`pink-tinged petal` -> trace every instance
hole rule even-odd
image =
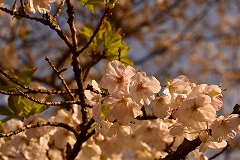
[[[212,121],[216,119],[216,111],[211,104],[208,104],[203,107],[199,108],[199,110],[203,116],[204,118],[205,119],[201,121],[207,120],[211,120]]]
[[[146,86],[154,93],[158,93],[159,92],[161,88],[160,83],[155,77],[151,76],[150,76],[145,79],[147,79],[145,83]]]
[[[106,74],[113,75],[121,75],[125,69],[124,65],[120,62],[115,60],[111,62],[107,65],[106,72]]]
[[[101,105],[95,105],[94,107],[93,105],[92,115],[93,113],[93,117],[96,121],[98,119],[101,113]]]
[[[131,66],[127,66],[125,70],[124,69],[124,74],[126,78],[126,79],[130,79],[132,77],[136,74],[136,70],[132,67]]]

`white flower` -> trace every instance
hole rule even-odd
[[[123,126],[117,123],[114,123],[110,128],[108,131],[108,137],[110,138],[114,136],[118,136],[116,137],[121,138],[128,136],[126,135],[130,135],[131,131],[131,127],[129,126]]]
[[[31,14],[32,13],[36,13],[36,11],[37,9],[40,13],[45,14],[50,12],[51,8],[50,3],[57,1],[55,0],[28,0],[28,1],[25,6],[25,11]]]
[[[240,115],[236,114],[232,114],[227,117],[221,116],[216,119],[209,128],[212,129],[212,135],[215,140],[219,142],[221,142],[223,140],[229,140],[234,138],[239,130],[240,120],[238,117]]]
[[[7,127],[6,128],[8,132],[16,130],[22,127],[23,127],[23,122],[19,120],[14,119],[10,119],[12,120],[7,121]]]
[[[192,98],[186,99],[179,108],[176,112],[176,116],[178,119],[178,121],[189,127],[191,127],[194,129],[202,129],[207,123],[211,123],[216,117],[216,111],[210,103],[211,103],[211,98],[208,96],[204,95],[200,95],[200,96]]]
[[[48,156],[50,160],[63,160],[62,154],[60,150],[54,149],[49,149],[48,152]]]
[[[176,123],[170,127],[170,133],[169,131],[170,135],[171,135],[175,137],[182,137],[182,136],[191,141],[197,138],[199,134],[199,131],[197,130],[195,130],[189,127],[184,126],[182,123]]]
[[[54,144],[60,149],[64,149],[62,148],[66,147],[67,143],[69,143],[72,147],[75,144],[76,140],[75,136],[72,132],[68,131],[67,130],[62,128],[58,128],[54,135],[53,136]]]
[[[172,109],[170,107],[170,102],[171,104],[169,97],[167,96],[160,96],[162,97],[157,97],[153,102],[151,106],[153,109],[153,111],[154,115],[160,118],[165,118],[171,115]]]
[[[97,122],[96,127],[96,132],[99,133],[105,137],[107,137],[107,133],[112,124],[112,123],[109,122],[104,120],[99,120],[101,121]]]
[[[50,130],[50,127],[37,127],[39,128],[35,128],[27,129],[25,133],[28,139],[30,139],[36,136],[39,137],[40,137]],[[24,122],[24,125],[33,124],[37,122],[46,122],[47,120],[47,118],[43,116],[39,115],[34,115],[30,117]]]
[[[133,102],[131,98],[126,95],[121,91],[119,91],[114,93],[113,92],[112,96],[109,96],[105,98],[107,104],[108,103],[110,106],[110,108],[107,114],[107,118],[111,121],[116,119],[117,120],[121,120],[127,116],[127,115],[131,117],[136,118],[139,114],[140,116],[141,110],[141,106],[140,106],[134,102]]]
[[[75,124],[76,125],[81,123],[82,117],[81,106],[80,106],[76,104],[72,105],[72,106],[74,113],[72,114],[72,118],[73,124]]]
[[[188,78],[189,77],[183,76],[185,75],[181,75],[177,77],[170,82],[168,82],[168,84],[164,90],[163,93],[166,95],[170,95],[174,93],[183,94],[185,94],[189,92],[191,88],[190,87],[191,83]]]
[[[136,72],[134,68],[130,66],[128,66],[125,68],[123,64],[121,62],[114,60],[108,64],[106,69],[106,73],[102,78],[100,82],[101,86],[106,89],[108,89],[108,92],[111,94],[116,91],[119,90],[125,91],[125,93],[128,89],[128,85],[130,78],[136,74]]]
[[[101,155],[101,150],[99,146],[95,144],[88,144],[84,146],[83,145],[82,152],[81,150],[82,154],[81,158],[78,159],[92,159],[93,157],[97,157]]]
[[[209,85],[205,84],[201,84],[197,86],[193,89],[193,90],[189,95],[188,97],[194,97],[199,95],[202,94],[209,95],[207,96],[211,97],[211,103],[216,110],[217,111],[221,109],[223,105],[223,103],[221,99],[223,97],[222,95],[222,91],[220,87],[216,85]]]
[[[93,104],[92,115],[93,113],[93,117],[96,121],[98,119],[102,111],[101,110],[103,99],[102,95],[100,94],[101,92],[100,88],[98,86],[97,82],[94,80],[92,80],[92,85],[95,90],[99,92],[99,94],[93,92],[89,90],[85,90],[84,92],[86,97],[90,103],[92,106]]]
[[[81,120],[77,119],[81,117],[81,113],[78,113],[78,106],[74,105],[76,106],[73,106],[74,113],[72,115],[69,111],[62,109],[58,110],[57,114],[54,119],[55,122],[60,122],[65,123],[71,126],[73,126],[80,123],[80,121]]]
[[[136,103],[144,105],[144,100],[146,104],[150,104],[152,99],[153,101],[155,98],[155,97],[154,93],[158,93],[159,92],[161,88],[160,83],[155,77],[151,76],[147,77],[145,72],[139,72],[131,78],[130,88],[129,89],[131,96]]]
[[[25,159],[30,160],[36,159],[40,159],[42,160],[46,158],[46,150],[40,148],[40,147],[36,141],[31,140],[30,143],[31,144],[27,146],[25,150],[22,151],[25,158]]]

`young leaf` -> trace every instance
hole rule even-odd
[[[10,115],[1,120],[1,123],[4,123],[8,121],[8,120],[12,120],[10,119],[17,117],[14,115]]]
[[[17,85],[10,85],[8,86],[0,86],[0,90],[7,91],[12,91],[16,89]]]
[[[7,108],[3,106],[0,106],[0,115],[5,115],[6,116],[13,115],[13,113]]]
[[[118,0],[106,0],[106,2],[104,3],[106,3],[108,8],[110,8],[110,9],[114,7],[117,2],[118,4]]]
[[[89,47],[85,52],[84,55],[87,56],[91,56],[94,54],[101,54],[109,60],[118,60],[118,59],[122,60],[122,58],[126,57],[127,54],[129,49],[129,46],[124,43],[122,39],[123,39],[123,37],[121,33],[123,31],[120,29],[116,30],[112,28],[112,27],[109,22],[105,20]],[[79,32],[87,39],[85,40],[89,40],[93,32],[91,29],[87,27],[83,27],[83,29]],[[129,59],[124,61],[124,63],[128,65],[133,65],[132,61]],[[119,47],[120,49],[120,55],[119,52]]]
[[[8,98],[8,107],[12,110],[15,115],[19,112],[17,105],[19,105],[21,97],[19,96],[11,96],[11,94]]]
[[[95,6],[96,6],[100,3],[105,1],[103,0],[78,0],[78,2],[89,10],[93,13],[94,13],[94,10]]]
[[[37,69],[36,67],[33,67],[29,68],[25,68],[22,73],[20,79],[21,79],[21,83],[24,85],[27,85],[31,82],[32,76]]]
[[[42,104],[33,103],[31,107],[31,112],[30,110],[29,115],[31,115],[38,114],[42,112],[46,109],[48,108],[44,105]]]

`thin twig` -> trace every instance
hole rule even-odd
[[[15,79],[11,77],[4,71],[0,68],[0,73],[5,77],[14,83],[18,85],[22,88],[24,89],[28,89],[29,88],[23,85],[18,81]]]
[[[80,101],[85,102],[85,96],[83,86],[83,80],[82,69],[80,65],[80,61],[78,57],[91,43],[94,38],[98,32],[103,22],[105,16],[107,16],[107,14],[109,11],[109,9],[107,8],[105,8],[105,11],[98,25],[93,34],[90,38],[86,45],[81,49],[79,51],[73,50],[72,51],[73,56],[72,57],[72,64],[75,77],[75,79],[77,83],[79,91],[79,97]],[[88,120],[86,108],[83,106],[81,107],[82,117],[82,124],[80,125],[84,125],[86,124]],[[70,17],[72,13],[73,15],[73,11],[70,10],[73,9],[72,5],[71,5],[69,0],[67,0],[68,6],[68,10],[70,11],[67,11],[69,16],[69,22],[68,22],[71,28],[71,23],[73,23],[73,16],[71,20]],[[73,36],[73,33],[72,34]]]
[[[214,159],[220,155],[228,149],[230,145],[228,143],[226,147],[225,147],[218,153],[209,158],[209,160],[210,160]]]
[[[78,44],[76,30],[74,22],[74,11],[73,6],[70,1],[71,0],[66,0],[67,6],[68,21],[67,21],[69,25],[71,33],[72,33],[72,48],[70,48],[74,50],[74,53],[77,49]]]
[[[22,11],[23,14],[26,14],[24,7],[25,7],[24,0],[21,0],[20,3],[21,3]]]
[[[105,11],[103,15],[100,20],[100,21],[97,26],[94,32],[87,43],[86,44],[86,45],[81,48],[81,49],[76,52],[77,56],[78,56],[86,50],[84,49],[87,49],[93,40],[94,38],[97,34],[100,29],[101,26],[104,20],[104,18],[109,14],[107,13],[111,10],[109,8],[105,8]]]
[[[47,106],[54,105],[52,106],[62,105],[77,104],[81,105],[82,106],[89,107],[87,108],[92,108],[92,106],[84,103],[80,101],[64,101],[48,102],[44,102],[36,99],[26,94],[17,88],[16,89],[21,95],[30,100],[34,102],[39,104],[43,104]]]
[[[23,18],[26,18],[27,19],[36,21],[48,26],[53,30],[57,32],[57,33],[66,44],[69,48],[72,48],[72,45],[70,41],[66,35],[63,31],[62,32],[60,28],[56,23],[52,23],[50,20],[46,20],[42,18],[33,17],[26,14],[22,14],[17,12],[14,12],[6,8],[2,7],[0,7],[0,11],[1,10],[12,15],[19,16]]]
[[[28,94],[48,94],[46,95],[55,94],[59,94],[57,95],[64,94],[68,94],[68,92],[64,90],[49,90],[39,89],[35,89],[29,88],[29,90],[27,91],[23,91],[23,93]],[[16,96],[21,95],[21,93],[13,91],[6,91],[0,90],[0,93],[4,95],[12,95]],[[74,89],[70,89],[70,92],[73,93],[77,94],[78,92],[78,90]]]
[[[54,71],[55,73],[62,82],[62,84],[63,84],[65,88],[72,100],[74,100],[74,97],[71,92],[63,77],[62,77],[60,73],[61,73],[61,71],[59,72],[47,56],[45,59],[49,64]]]
[[[56,13],[54,14],[53,19],[56,21],[60,14],[62,10],[66,0],[61,0],[61,2],[57,9]]]
[[[76,138],[78,135],[77,131],[72,127],[67,124],[59,122],[37,122],[32,124],[26,125],[14,131],[11,131],[5,134],[4,133],[0,133],[0,138],[4,138],[4,137],[8,138],[14,135],[16,135],[27,130],[28,129],[41,127],[46,126],[52,126],[65,128],[67,130],[72,132],[72,134],[73,132]]]

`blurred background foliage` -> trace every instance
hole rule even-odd
[[[117,42],[126,47],[123,53],[125,56],[128,49],[129,49],[127,57],[130,58],[137,69],[147,72],[148,75],[153,75],[157,77],[164,86],[165,84],[165,79],[172,79],[181,74],[188,76],[190,80],[199,83],[211,83],[216,84],[228,89],[224,94],[225,109],[223,109],[221,114],[229,114],[236,103],[240,103],[240,98],[239,94],[240,86],[240,44],[240,0],[119,0],[119,3],[111,11],[106,20],[110,22],[112,30],[123,37],[123,42]],[[59,71],[60,69],[67,68],[62,74],[65,79],[71,88],[76,88],[75,79],[72,71],[71,62],[71,55],[70,51],[62,39],[48,27],[34,21],[23,19],[19,21],[8,14],[0,12],[0,68],[8,70],[12,69],[16,74],[20,75],[26,68],[37,67],[31,81],[38,82],[48,89],[54,88],[60,90],[64,88],[55,74],[44,59],[47,55]],[[81,32],[85,29],[94,31],[104,11],[104,6],[99,5],[95,10],[94,14],[87,9],[79,5],[77,1],[71,1],[74,3],[75,15],[75,24],[78,31],[78,39],[80,48],[87,43],[87,38]],[[81,55],[81,61],[86,79],[86,84],[92,79],[99,80],[104,71],[106,62],[106,57],[96,56],[105,52],[104,48],[100,47],[94,51],[94,56],[87,53]],[[70,36],[70,32],[66,20],[67,19],[66,8],[64,8],[58,20],[60,27],[66,34]],[[0,85],[10,85],[8,80],[0,75]],[[52,3],[52,9],[50,14],[55,13],[57,7],[61,1],[59,0],[55,3]],[[15,0],[7,0],[7,4],[10,9]],[[68,96],[61,95],[60,99],[71,100]],[[42,17],[40,13],[33,15],[38,17]],[[126,57],[126,63],[130,63]],[[124,45],[128,43],[129,47]],[[238,145],[236,142],[236,149]],[[231,150],[226,153],[232,152]]]

